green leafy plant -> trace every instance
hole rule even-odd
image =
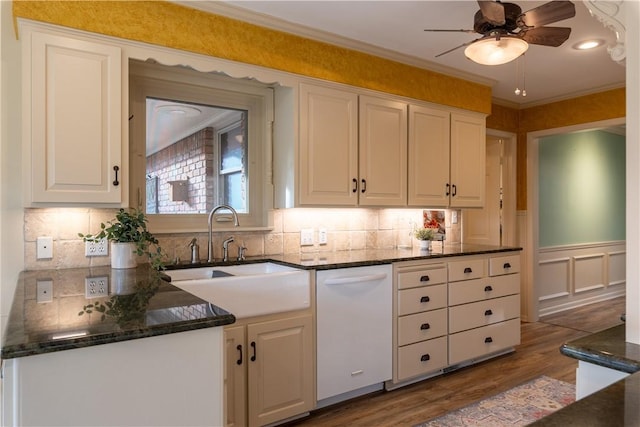
[[[143,212],[136,209],[125,210],[121,208],[116,215],[115,219],[101,224],[101,231],[95,235],[78,233],[79,237],[88,242],[97,242],[104,238],[112,242],[123,243],[135,243],[135,253],[140,256],[146,255],[152,267],[157,270],[164,268],[164,261],[165,257],[157,239],[147,230],[147,217]]]
[[[414,235],[417,240],[433,240],[435,236],[435,232],[436,230],[432,228],[415,228],[414,231]]]

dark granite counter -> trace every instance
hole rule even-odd
[[[172,285],[161,279],[161,274],[147,266],[140,266],[136,269],[116,270],[106,267],[32,271],[25,271],[20,274],[1,350],[1,359],[7,359],[95,345],[225,325],[235,322],[235,317],[226,311]],[[86,278],[91,278],[91,283],[86,283]]]
[[[269,256],[267,260],[282,263],[294,267],[318,270],[386,264],[396,262],[434,259],[470,255],[486,254],[509,251],[519,251],[523,248],[514,247],[479,245],[462,245],[444,245],[429,252],[418,249],[390,249],[323,252],[315,252],[296,254],[289,254]]]
[[[625,325],[619,325],[575,340],[568,342],[561,346],[561,353],[576,359],[627,373],[634,373],[640,371],[640,345],[629,343],[625,341]]]
[[[530,425],[539,427],[572,426],[588,427],[593,426],[603,427],[612,426],[640,426],[640,345],[625,342],[625,325],[619,325],[587,336],[570,341],[561,346],[561,353],[576,359],[623,372],[633,374],[605,388],[585,397],[550,415]]]

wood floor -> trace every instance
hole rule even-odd
[[[324,427],[363,426],[371,427],[392,426],[412,426],[478,400],[501,392],[539,376],[544,375],[575,384],[576,360],[560,354],[559,347],[566,341],[621,324],[620,316],[625,310],[625,301],[623,297],[545,317],[538,322],[522,324],[520,344],[513,353],[396,390],[388,392],[377,392],[351,401],[315,411],[308,417],[288,425],[293,426],[320,426]]]

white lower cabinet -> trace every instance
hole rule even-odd
[[[501,253],[456,257],[447,262],[442,260],[410,261],[394,264],[394,379],[387,383],[387,388],[393,388],[453,369],[459,365],[465,365],[512,350],[514,346],[520,343],[520,251],[512,251]]]
[[[224,390],[225,402],[225,425],[237,427],[266,425],[308,412],[314,407],[313,370],[313,347],[312,314],[253,322],[242,325],[225,328],[225,340],[226,346]]]

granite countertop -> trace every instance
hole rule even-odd
[[[522,251],[520,247],[482,245],[464,245],[460,244],[446,245],[428,252],[422,251],[418,248],[338,251],[332,252],[315,252],[277,255],[255,258],[248,258],[245,262],[262,262],[269,261],[279,263],[293,267],[314,270],[323,270],[385,264],[396,262],[434,259],[459,256],[485,254],[514,251]],[[212,264],[200,263],[193,264],[187,263],[169,266],[170,269],[199,267]],[[238,264],[238,261],[229,261],[226,265]],[[221,262],[214,265],[223,265]]]
[[[108,267],[26,271],[20,274],[4,337],[1,354],[2,359],[7,359],[114,342],[225,325],[235,322],[235,317],[226,311],[172,285],[161,279],[161,274],[145,265],[134,269],[118,270]],[[88,276],[96,285],[85,285]],[[101,297],[100,290],[107,295]]]
[[[604,427],[611,426],[640,426],[640,412],[637,407],[640,400],[640,345],[625,342],[625,325],[619,325],[614,327],[570,341],[561,346],[560,350],[563,354],[576,359],[623,372],[630,373],[631,375],[575,402],[550,415],[539,420],[531,425],[540,427],[571,426],[587,427],[592,426]]]
[[[104,267],[27,271],[20,273],[1,352],[2,359],[19,357],[203,328],[221,326],[235,322],[234,315],[170,284],[168,277],[144,265],[135,269],[119,270]],[[435,245],[434,251],[426,252],[416,249],[400,249],[318,252],[253,258],[242,262],[261,262],[270,261],[308,270],[319,270],[385,264],[396,262],[422,260],[520,250],[522,248],[478,245]],[[238,264],[238,262],[223,263],[206,263],[170,265],[169,269],[188,268],[216,265]],[[101,286],[100,278],[106,278],[106,295],[95,294],[95,288]],[[85,283],[87,278],[93,278],[96,284],[92,288]],[[104,310],[104,314],[96,310]]]

